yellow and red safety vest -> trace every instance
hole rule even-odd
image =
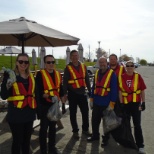
[[[72,66],[71,65],[67,65],[67,67],[70,73],[70,77],[71,77],[69,81],[68,79],[68,84],[71,84],[73,88],[77,89],[75,88],[85,87],[86,85],[85,78],[86,72],[86,68],[84,64],[82,62],[79,67],[79,72]]]
[[[112,69],[109,69],[106,73],[101,80],[100,82],[99,79],[98,72],[99,70],[96,71],[95,76],[95,85],[94,94],[102,96],[106,96],[110,90],[110,84],[111,78],[113,71]]]
[[[43,81],[44,88],[44,92],[45,94],[49,94],[49,96],[55,96],[55,95],[59,98],[60,85],[62,81],[62,80],[61,76],[59,72],[54,70],[55,78],[55,85],[48,71],[44,70],[39,71],[41,72]],[[45,100],[48,102],[52,102],[52,100],[48,98]]]
[[[140,91],[139,86],[139,75],[138,73],[134,73],[133,78],[131,85],[131,87],[128,87],[126,83],[122,77],[119,78],[119,86],[122,92],[122,101],[126,104],[128,104],[130,102],[139,102],[140,98],[141,89]]]
[[[18,108],[23,108],[28,105],[32,108],[34,108],[32,109],[36,108],[37,104],[36,106],[35,93],[35,84],[34,77],[32,73],[30,73],[28,80],[29,78],[29,85],[28,90],[27,92],[23,84],[24,83],[17,82],[13,83],[13,96],[10,96],[7,100],[8,102],[13,101],[14,105]]]
[[[120,65],[118,65],[118,67],[115,71],[116,74],[118,78],[122,75],[124,71],[124,67]]]

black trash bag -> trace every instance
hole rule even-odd
[[[121,102],[117,100],[115,106],[114,107],[114,111],[118,117],[123,117],[124,112],[123,109],[123,105],[124,104],[120,103]]]
[[[128,117],[123,117],[123,119],[120,127],[117,128],[112,131],[111,132],[112,137],[116,140],[115,141],[122,145],[122,146],[134,149],[137,149],[137,145],[135,143],[132,133],[131,129],[130,120],[129,121]]]

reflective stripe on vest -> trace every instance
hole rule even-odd
[[[101,84],[102,91],[101,92],[101,96],[104,96],[105,94],[105,92],[109,92],[111,90],[109,89],[111,88],[107,87],[110,81],[112,73],[113,73],[113,70],[111,69],[106,73],[108,73],[106,77],[105,82],[104,82],[102,86]],[[97,70],[95,74],[95,85],[94,94],[97,94],[97,91],[98,87],[97,89],[98,75],[98,71],[100,70]],[[102,77],[102,79],[103,79],[103,78]]]
[[[36,102],[34,98],[35,96],[34,92],[35,88],[35,83],[34,78],[32,73],[30,73],[29,80],[29,87],[28,92],[25,90],[23,84],[21,85],[21,84],[20,82],[20,86],[22,86],[22,89],[24,92],[24,94],[21,94],[21,90],[17,82],[16,81],[13,85],[14,96],[10,96],[7,100],[8,101],[13,101],[15,106],[18,108],[22,108],[28,105],[32,108],[36,108]]]
[[[61,81],[61,77],[59,72],[54,70],[55,72],[55,86],[52,79],[48,72],[45,70],[41,70],[41,71],[43,78],[44,89],[45,87],[44,92],[44,93],[49,94],[51,96],[56,96],[54,95],[59,96],[60,86]]]
[[[71,74],[73,78],[73,79],[68,80],[68,84],[74,84],[77,86],[73,88],[80,88],[82,86],[86,87],[84,86],[86,86],[85,79],[85,73],[86,75],[85,69],[85,65],[81,63],[80,65],[82,72],[83,73],[79,75],[81,75],[80,79],[78,76],[77,78],[77,75],[74,71],[72,66],[71,65],[67,65],[68,69]],[[82,80],[82,84],[80,81],[78,80]]]

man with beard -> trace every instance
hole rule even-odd
[[[108,110],[112,110],[114,109],[114,105],[117,99],[117,88],[118,90],[117,83],[117,79],[116,75],[112,69],[108,68],[107,61],[108,60],[104,57],[100,57],[99,62],[99,70],[97,70],[94,79],[94,81],[92,89],[91,99],[89,100],[93,103],[92,118],[92,136],[86,139],[89,141],[99,140],[100,133],[99,132],[99,126],[103,115],[103,111],[107,109]],[[109,137],[109,135],[108,134],[104,134],[104,136],[102,136],[103,140],[101,145],[103,146],[107,145]]]
[[[112,53],[109,57],[109,67],[116,73],[117,77],[121,76],[124,72],[125,74],[125,69],[123,65],[119,65],[117,55],[113,54]]]

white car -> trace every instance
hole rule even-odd
[[[87,70],[89,75],[95,74],[96,70],[100,68],[99,67],[95,65],[93,66],[87,66]]]

